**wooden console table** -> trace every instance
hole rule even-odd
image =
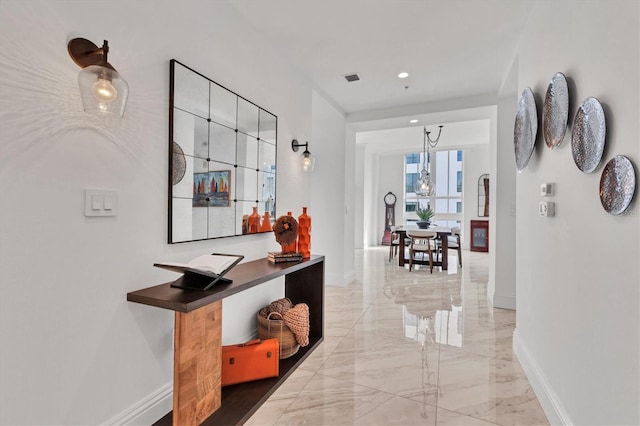
[[[154,425],[199,425],[240,424],[245,422],[323,340],[324,330],[324,256],[313,255],[311,259],[297,263],[271,263],[266,258],[239,264],[225,276],[234,280],[229,284],[216,285],[212,290],[206,292],[185,290],[172,287],[167,283],[128,293],[126,300],[175,311],[173,410]],[[281,276],[285,276],[285,295],[295,303],[307,303],[310,311],[310,344],[291,357],[280,361],[280,377],[221,387],[221,351],[222,299]]]

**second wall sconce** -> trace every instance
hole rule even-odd
[[[305,150],[302,155],[302,161],[303,171],[308,172],[312,172],[314,168],[315,162],[315,158],[308,149],[308,142],[303,144],[297,142],[299,140],[293,139],[291,144],[293,152],[298,152],[299,147],[305,147]]]
[[[104,40],[104,45],[100,48],[92,42],[83,38],[74,38],[68,42],[68,50],[69,54],[76,64],[82,68],[78,76],[78,80],[83,104],[83,110],[94,115],[114,114],[123,117],[129,89],[126,82],[108,61],[107,57],[109,49],[107,40]]]

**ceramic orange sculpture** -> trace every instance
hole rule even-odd
[[[285,253],[295,253],[297,250],[297,240],[293,240],[293,242],[287,245],[283,245],[282,248],[282,252]],[[288,212],[287,216],[294,218],[292,216],[292,212]]]
[[[310,246],[311,248],[311,217],[307,213],[307,207],[303,207],[303,212],[298,218],[298,247],[297,251],[303,255],[303,259],[309,259],[311,255]]]

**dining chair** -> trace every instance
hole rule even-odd
[[[397,227],[396,226],[392,226],[390,227],[391,233],[390,249],[389,256],[389,262],[391,262],[393,258],[397,255],[399,247],[399,235],[396,231]]]
[[[410,239],[409,252],[409,270],[411,271],[414,262],[419,260],[416,257],[417,254],[421,254],[422,258],[421,262],[427,262],[424,258],[425,254],[428,256],[428,262],[431,274],[433,271],[433,250],[435,250],[435,245],[434,240],[437,234],[435,231],[423,230],[407,230],[407,235]]]
[[[457,250],[457,252],[459,267],[462,268],[462,261],[461,238],[461,231],[459,227],[452,227],[451,230],[452,235],[448,237],[448,248]]]

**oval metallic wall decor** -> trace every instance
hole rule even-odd
[[[523,91],[519,100],[514,129],[514,144],[516,164],[518,172],[522,172],[526,167],[529,161],[533,151],[537,134],[537,125],[538,125],[536,104],[532,90],[528,87]]]
[[[599,101],[595,98],[589,96],[582,104],[579,108],[574,119],[571,144],[574,161],[578,168],[585,173],[590,173],[594,171],[601,162],[605,144],[606,128],[604,111]]]
[[[564,139],[568,123],[569,109],[569,98],[567,81],[563,73],[558,72],[552,78],[548,86],[544,102],[542,114],[543,137],[548,148],[554,149],[558,148]]]
[[[172,147],[173,145],[173,157],[172,180],[172,184],[175,185],[179,183],[183,178],[185,174],[186,170],[186,161],[184,153],[182,149],[179,144],[174,141]]]
[[[634,195],[636,182],[635,171],[632,162],[625,156],[617,155],[605,165],[601,176],[599,193],[601,202],[603,207],[607,213],[614,215],[620,215],[629,207]]]

